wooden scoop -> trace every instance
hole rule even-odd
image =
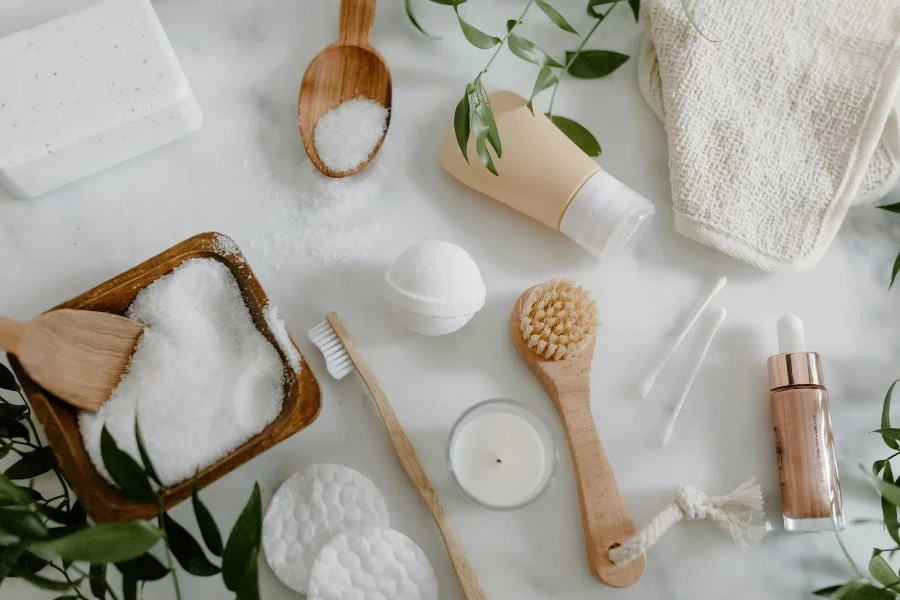
[[[52,394],[81,409],[96,411],[109,398],[112,391],[118,384],[127,367],[135,346],[144,329],[144,325],[124,317],[107,313],[67,309],[59,309],[41,315],[27,323],[19,323],[0,317],[0,349],[17,356],[23,367],[33,380]]]
[[[376,0],[342,0],[340,9],[339,39],[319,53],[308,66],[301,83],[298,104],[299,129],[305,149],[313,165],[325,175],[338,178],[358,173],[374,158],[383,143],[384,135],[374,149],[367,160],[353,170],[342,172],[334,171],[326,167],[319,158],[314,143],[314,133],[317,122],[325,113],[346,101],[362,96],[379,103],[388,109],[386,129],[390,122],[392,95],[392,86],[390,72],[384,59],[368,42],[374,18]]]
[[[526,364],[535,374],[553,402],[561,420],[571,453],[581,510],[588,561],[591,572],[599,580],[613,587],[626,587],[637,582],[645,570],[646,560],[644,555],[623,565],[613,564],[608,556],[610,548],[623,542],[638,532],[617,485],[615,477],[601,444],[592,415],[590,387],[591,367],[596,341],[595,333],[591,333],[578,355],[561,360],[548,360],[538,355],[523,338],[521,327],[523,307],[531,288],[519,298],[511,312],[510,331],[513,344]]]

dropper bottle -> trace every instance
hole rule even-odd
[[[785,316],[780,319],[777,326],[780,354],[768,358],[768,373],[772,419],[774,428],[783,510],[784,528],[790,532],[813,532],[845,528],[845,522],[836,461],[828,395],[824,384],[820,358],[818,353],[807,351],[802,321],[796,316]]]

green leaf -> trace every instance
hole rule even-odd
[[[900,214],[900,202],[897,203],[878,207],[880,209]]]
[[[27,405],[6,403],[8,404],[0,404],[0,417],[4,417],[9,419],[20,420],[24,418],[28,411]]]
[[[507,42],[510,50],[515,56],[532,63],[539,65],[547,65],[555,67],[561,67],[563,66],[547,54],[534,43],[514,33],[510,33]]]
[[[882,409],[881,424],[881,429],[891,429],[890,416],[890,407],[893,390],[900,379],[893,382],[886,394]],[[886,445],[894,450],[900,450],[900,445],[898,445],[898,441],[883,435],[882,438]]]
[[[8,418],[0,417],[0,437],[15,438],[20,438],[26,440],[30,440],[30,435],[28,430],[24,424],[16,420]]]
[[[466,2],[466,0],[429,0],[433,3],[448,6],[453,6],[456,4],[462,4]]]
[[[870,584],[865,584],[857,582],[851,582],[842,587],[841,589],[834,593],[833,597],[845,600],[895,600],[896,596],[888,591]]]
[[[490,104],[486,100],[475,107],[473,126],[476,136],[482,135],[486,136],[488,141],[493,148],[499,158],[502,156],[502,147],[498,129],[495,120]],[[480,97],[483,93],[486,98],[486,93],[480,81],[478,82],[479,94]]]
[[[138,600],[138,584],[137,580],[131,577],[123,577],[122,582],[122,594],[123,600]]]
[[[219,573],[220,569],[209,561],[200,545],[189,532],[166,513],[163,513],[162,518],[170,550],[184,570],[191,574],[202,577],[208,577]]]
[[[476,140],[476,149],[482,163],[490,172],[496,176],[500,176],[493,162],[493,160],[487,147],[486,138],[484,137],[478,137]]]
[[[457,105],[454,115],[454,129],[457,141],[462,154],[468,163],[467,147],[471,128],[470,114],[469,95],[467,92]]]
[[[0,389],[17,392],[21,389],[12,371],[0,362]]]
[[[548,115],[551,121],[571,140],[589,156],[595,157],[600,155],[602,150],[599,143],[596,139],[588,130],[578,123],[570,119],[556,115]]]
[[[92,526],[57,539],[34,544],[35,549],[56,555],[68,560],[79,560],[94,563],[124,562],[139,556],[152,548],[163,535],[163,531],[145,522],[136,521],[121,523],[107,523]]]
[[[532,92],[527,104],[530,111],[534,114],[533,101],[537,94],[555,84],[558,80],[551,68],[545,65],[541,69],[538,75]]]
[[[89,576],[89,586],[92,594],[99,600],[105,600],[107,585],[106,580],[107,564],[93,563],[90,565]]]
[[[876,479],[875,483],[875,487],[882,497],[882,499],[887,501],[896,506],[900,506],[900,487],[892,483],[887,482],[882,479]]]
[[[120,449],[104,424],[101,434],[101,453],[104,465],[114,481],[128,498],[141,504],[156,504],[157,497],[150,484],[144,471],[130,455]]]
[[[889,564],[880,554],[874,554],[869,563],[869,571],[873,578],[884,586],[892,586],[900,582],[900,579]]]
[[[78,517],[71,512],[60,507],[55,507],[48,505],[40,505],[38,508],[44,515],[53,521],[62,525],[76,525],[75,519]]]
[[[229,536],[223,553],[222,570],[223,581],[228,589],[232,591],[238,591],[241,587],[244,577],[251,565],[257,558],[261,541],[262,519],[260,489],[257,482],[248,501],[238,518]]]
[[[24,551],[17,562],[15,568],[17,572],[22,573],[26,572],[33,573],[38,573],[50,564],[48,561],[28,551]]]
[[[75,595],[66,595],[64,596],[59,596],[54,599],[55,600],[79,600],[79,597]]]
[[[500,44],[502,40],[497,37],[491,36],[485,33],[466,22],[459,14],[458,9],[458,2],[454,2],[454,8],[462,31],[467,40],[474,46],[481,49],[488,49]]]
[[[877,429],[870,432],[873,433],[877,433],[895,440],[900,440],[900,429],[894,428],[886,428],[884,429]]]
[[[170,573],[170,569],[166,567],[152,554],[147,553],[128,561],[121,562],[116,564],[117,569],[127,578],[132,578],[139,581],[156,581],[164,578]]]
[[[873,476],[877,477],[888,461],[886,459],[882,459],[874,462],[872,468]]]
[[[404,4],[405,10],[407,17],[414,27],[421,33],[430,38],[435,39],[441,39],[436,36],[434,36],[426,31],[419,23],[414,14],[412,7],[412,0],[404,0]]]
[[[632,10],[634,16],[635,22],[639,22],[640,10],[640,0],[628,0],[629,5]]]
[[[161,487],[165,487],[158,476],[145,446],[137,415],[135,417],[135,435],[137,448],[146,474]]]
[[[237,591],[236,600],[259,600],[258,563],[259,548],[253,550],[247,569],[243,576],[242,582]]]
[[[192,490],[192,504],[195,515],[201,534],[203,541],[210,552],[215,555],[221,557],[223,552],[223,543],[219,529],[210,511],[202,501],[199,496],[195,477]]]
[[[898,517],[897,506],[887,501],[882,496],[881,500],[884,524],[891,538],[900,546],[900,523],[898,523]],[[889,483],[894,483],[891,465],[889,461],[885,462],[883,480]]]
[[[0,510],[0,529],[6,532],[17,536],[22,539],[29,540],[47,539],[49,531],[32,507],[2,507]]]
[[[46,446],[22,456],[19,460],[8,468],[4,474],[10,479],[15,480],[31,479],[50,471],[57,466],[57,461],[50,447]]]
[[[592,17],[597,19],[601,19],[605,18],[606,14],[600,12],[595,8],[598,6],[610,4],[613,4],[619,0],[589,0],[587,7],[587,14]]]
[[[54,580],[34,574],[25,573],[21,577],[30,583],[40,588],[55,591],[66,591],[77,587],[80,583],[81,579],[75,580],[71,582]]]
[[[579,53],[566,52],[566,61],[569,65],[568,73],[577,78],[586,79],[593,79],[607,76],[617,69],[629,59],[629,55],[607,50],[586,50]]]
[[[893,266],[892,271],[891,281],[889,285],[889,290],[892,289],[898,274],[900,271],[900,253],[896,258]]]
[[[812,593],[817,596],[824,596],[829,597],[835,592],[839,590],[844,587],[842,583],[841,585],[830,586],[813,591]]]
[[[552,22],[560,28],[566,31],[577,35],[577,32],[555,8],[544,0],[536,0],[537,5]]]
[[[0,502],[22,505],[26,505],[31,503],[31,498],[28,493],[24,491],[13,483],[8,477],[0,474]]]

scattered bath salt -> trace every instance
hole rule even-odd
[[[139,460],[134,430],[136,412],[147,451],[163,484],[170,485],[185,480],[263,430],[281,411],[285,368],[277,351],[256,328],[235,279],[228,267],[215,259],[192,259],[139,292],[126,315],[149,326],[139,340],[126,373],[106,403],[96,413],[80,412],[78,420],[87,451],[101,475],[110,480],[101,458],[100,437],[104,424],[122,449]]]
[[[385,134],[387,127],[388,109],[373,100],[363,97],[358,97],[341,104],[337,107],[325,113],[317,122],[314,133],[314,144],[318,155],[323,164],[332,171],[341,172],[351,171],[366,161]]]
[[[215,250],[224,256],[229,257],[235,256],[241,253],[237,243],[231,238],[222,234],[216,234],[214,245]]]
[[[264,317],[269,328],[275,337],[279,347],[287,359],[292,369],[295,373],[299,373],[301,369],[301,357],[290,337],[284,321],[280,316],[276,307],[270,304],[264,308]]]
[[[259,149],[248,157],[248,169],[254,173],[257,187],[261,193],[258,212],[265,224],[264,230],[248,246],[276,271],[308,264],[325,265],[363,260],[395,220],[396,214],[389,209],[394,199],[384,193],[394,173],[393,166],[395,159],[390,142],[386,141],[384,147],[366,169],[352,177],[330,178],[320,173],[308,160],[296,161],[289,151],[277,152],[278,160],[273,161]]]

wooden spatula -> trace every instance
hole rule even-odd
[[[17,356],[24,369],[34,381],[57,397],[81,409],[96,411],[107,400],[125,372],[136,344],[144,329],[144,325],[125,317],[105,313],[67,309],[59,309],[41,315],[26,324],[0,317],[0,349]]]
[[[359,172],[374,158],[383,143],[384,135],[367,160],[352,170],[341,172],[331,170],[323,164],[317,153],[314,142],[314,133],[317,122],[325,113],[344,102],[360,96],[374,100],[389,110],[386,127],[390,122],[392,99],[392,85],[390,71],[383,57],[368,41],[374,18],[376,0],[342,0],[340,6],[339,29],[339,39],[320,52],[308,66],[301,83],[298,104],[299,127],[305,149],[313,165],[325,175],[336,178],[345,177]]]

